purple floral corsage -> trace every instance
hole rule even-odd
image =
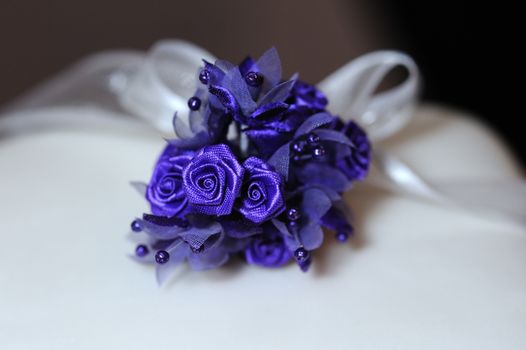
[[[354,181],[363,180],[367,174],[371,156],[371,147],[365,132],[353,121],[343,121],[326,110],[328,101],[325,95],[314,86],[299,80],[294,76],[288,80],[282,80],[280,60],[274,47],[256,60],[249,57],[236,66],[223,60],[212,63],[204,61],[204,66],[196,75],[199,87],[187,102],[190,110],[188,125],[176,113],[172,121],[177,137],[169,141],[157,162],[149,183],[141,186],[152,211],[132,221],[131,228],[141,243],[136,247],[134,256],[138,261],[156,264],[158,281],[162,283],[176,266],[186,262],[195,270],[218,268],[232,258],[241,257],[249,264],[267,267],[282,267],[294,260],[302,271],[307,271],[312,262],[312,252],[322,245],[325,231],[333,231],[338,241],[345,242],[354,231],[341,196]]]

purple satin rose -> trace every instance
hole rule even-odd
[[[152,214],[162,216],[175,216],[184,213],[187,208],[188,202],[183,186],[182,173],[185,166],[189,163],[195,152],[182,150],[170,145],[168,145],[161,155],[156,165],[149,184],[146,191],[146,199],[150,202]]]
[[[302,81],[298,80],[291,91],[290,95],[286,102],[291,105],[291,109],[298,109],[307,108],[313,113],[323,111],[328,103],[328,100],[325,95],[314,86]]]
[[[223,144],[218,144],[202,148],[184,169],[182,174],[186,195],[194,211],[208,215],[227,215],[231,213],[235,200],[239,195],[241,188],[242,181],[245,170],[239,163],[235,156],[227,145]]]
[[[240,202],[236,208],[247,219],[258,224],[268,220],[280,214],[285,209],[282,191],[282,179],[280,175],[271,169],[269,165],[262,160],[256,157],[249,157],[243,164],[245,170],[245,179],[241,194]]]
[[[351,120],[345,124],[339,119],[335,119],[331,126],[335,130],[340,131],[348,137],[355,147],[351,149],[350,155],[336,160],[336,166],[346,175],[349,180],[363,180],[366,176],[368,172],[371,156],[371,146],[366,134],[360,126]]]
[[[292,255],[286,246],[280,233],[271,225],[266,225],[264,234],[256,236],[252,239],[245,250],[245,256],[248,263],[251,264],[267,267],[279,267],[284,265],[291,259]]]

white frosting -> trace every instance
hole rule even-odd
[[[460,210],[387,193],[364,184],[345,195],[355,211],[357,236],[348,244],[340,245],[329,234],[323,247],[315,255],[311,271],[304,274],[293,264],[277,271],[234,263],[215,271],[195,272],[183,268],[173,281],[161,289],[155,282],[153,268],[134,263],[126,256],[135,246],[125,237],[132,217],[148,209],[145,201],[128,184],[130,180],[147,180],[164,141],[152,132],[133,129],[118,131],[95,125],[88,129],[53,130],[0,140],[0,209],[2,224],[0,251],[0,339],[3,349],[253,349],[526,349],[526,235],[522,227]],[[426,176],[439,182],[451,179],[512,179],[520,177],[503,146],[488,132],[458,113],[423,107],[407,130],[384,144]],[[60,109],[44,113],[85,113],[87,117],[101,111]]]

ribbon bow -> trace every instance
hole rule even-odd
[[[174,111],[187,112],[187,99],[195,92],[195,75],[204,60],[213,62],[216,58],[205,50],[185,41],[175,40],[165,40],[157,43],[148,53],[119,51],[99,54],[88,58],[49,81],[38,87],[21,99],[11,104],[5,111],[10,113],[0,119],[0,136],[11,136],[24,131],[52,127],[56,125],[114,125],[120,128],[145,128],[140,119],[163,134],[173,136],[172,118]],[[329,98],[331,112],[345,119],[354,119],[366,130],[370,138],[375,142],[374,163],[383,180],[373,184],[438,202],[493,214],[526,225],[526,181],[498,183],[473,184],[469,186],[441,185],[430,182],[387,150],[382,150],[378,143],[400,131],[409,121],[418,102],[420,76],[415,62],[406,54],[394,51],[379,51],[364,55],[348,63],[324,79],[318,86]],[[69,114],[58,112],[43,120],[29,110],[69,105],[73,102],[78,106],[102,107],[106,113],[94,113],[92,119],[76,119]],[[407,77],[401,84],[379,93],[376,89],[394,67],[403,67],[407,72]]]

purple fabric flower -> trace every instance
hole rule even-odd
[[[149,184],[134,185],[149,201],[152,211],[134,219],[130,227],[140,242],[135,252],[137,261],[157,264],[157,277],[160,284],[171,276],[176,266],[184,262],[197,271],[222,266],[231,256],[244,255],[248,263],[268,267],[279,267],[294,259],[304,272],[312,262],[311,252],[319,248],[324,240],[324,228],[336,230],[336,238],[343,243],[353,232],[341,195],[355,180],[364,179],[370,163],[371,146],[363,130],[353,122],[345,123],[325,110],[329,100],[314,86],[298,80],[296,74],[288,80],[283,80],[280,61],[275,49],[270,49],[256,60],[249,57],[238,66],[223,60],[206,62],[197,75],[198,87],[188,104],[190,109],[188,121],[174,115],[172,122],[177,137],[164,150],[156,165]]]
[[[220,144],[205,147],[199,151],[184,170],[182,175],[187,198],[194,211],[208,215],[227,215],[231,213],[234,203],[240,192],[244,170],[229,147],[224,144]]]
[[[245,251],[245,255],[246,259],[249,264],[259,265],[267,267],[279,267],[284,265],[291,259],[292,255],[286,246],[280,232],[271,225],[267,225],[265,228],[264,234],[254,237],[250,242]]]
[[[286,110],[264,105],[259,109],[265,109],[264,117],[256,117],[252,116],[250,127],[246,132],[252,142],[263,157],[267,158],[278,148],[285,143],[291,140],[294,132],[305,120],[313,114],[323,111],[328,102],[324,94],[313,86],[302,81],[296,80],[282,106],[287,106]]]
[[[268,220],[280,214],[285,209],[282,191],[282,180],[280,175],[271,169],[269,165],[262,160],[256,157],[249,157],[243,164],[245,171],[245,179],[241,194],[240,202],[237,208],[239,212],[245,216],[248,220],[258,224]]]
[[[173,216],[182,214],[187,209],[188,201],[183,186],[182,173],[185,166],[189,163],[193,156],[194,152],[179,149],[171,145],[167,145],[156,165],[149,184],[146,191],[146,198],[151,206],[152,214],[163,216]]]
[[[336,166],[346,175],[349,180],[363,180],[366,176],[368,172],[371,156],[371,145],[363,129],[353,121],[350,121],[345,124],[339,119],[335,119],[331,126],[332,129],[340,131],[347,136],[354,146],[350,151],[350,154],[342,158],[336,160]]]
[[[328,103],[326,96],[312,85],[309,84],[302,81],[298,80],[291,91],[290,96],[286,101],[291,107],[293,109],[301,110],[303,108],[307,108],[311,113],[315,113],[323,111]]]

